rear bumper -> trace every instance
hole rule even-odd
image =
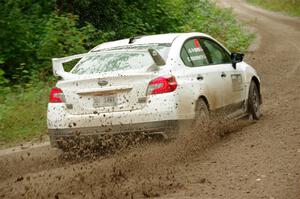
[[[77,128],[57,129],[48,129],[48,133],[50,138],[51,145],[55,147],[59,147],[60,143],[69,139],[76,138],[74,137],[86,139],[98,137],[105,135],[123,134],[134,133],[157,134],[166,134],[170,132],[174,129],[178,128],[178,122],[174,120],[170,120],[168,121],[151,122],[145,123],[140,123],[121,125],[108,126],[90,127]]]
[[[48,106],[47,119],[47,123],[48,129],[57,129],[80,128],[85,128],[103,126],[121,126],[133,124],[148,123],[154,123],[162,121],[179,120],[194,119],[194,109],[192,103],[188,100],[185,97],[183,101],[177,100],[180,98],[174,93],[167,93],[165,94],[148,96],[146,103],[143,108],[135,110],[127,111],[117,111],[97,112],[89,114],[72,114],[68,108],[65,103],[49,103]]]

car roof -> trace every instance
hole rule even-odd
[[[163,34],[151,35],[139,36],[131,38],[127,38],[125,39],[119,40],[103,43],[93,48],[91,51],[97,51],[101,50],[106,49],[123,46],[127,46],[131,44],[137,45],[150,44],[155,44],[172,43],[177,37],[182,36],[188,37],[195,36],[200,36],[211,37],[207,35],[206,34],[197,32],[192,32],[194,33],[173,33]],[[133,42],[131,43],[130,44],[130,39]]]

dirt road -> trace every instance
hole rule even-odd
[[[242,121],[232,125],[220,128],[214,128],[207,132],[203,130],[196,130],[185,134],[175,141],[168,143],[154,142],[135,147],[110,156],[88,161],[74,163],[57,159],[59,153],[47,146],[22,152],[0,155],[0,198],[148,198],[194,198],[213,199],[217,198],[228,199],[251,199],[255,198],[278,199],[300,199],[300,20],[283,16],[247,6],[237,0],[222,0],[224,5],[233,6],[239,18],[255,29],[259,35],[258,40],[252,51],[247,54],[246,61],[255,66],[262,80],[263,87],[262,92],[264,98],[263,113],[262,119],[256,123]]]

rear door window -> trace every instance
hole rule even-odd
[[[231,58],[229,54],[225,49],[215,42],[209,39],[202,39],[201,37],[200,42],[206,52],[208,58],[211,64],[220,64],[231,63]]]
[[[198,39],[199,38],[194,38],[186,41],[183,45],[180,56],[185,65],[191,67],[197,67],[207,65],[209,64],[209,62],[204,52],[203,48],[202,48]]]

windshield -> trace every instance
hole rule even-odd
[[[155,63],[147,49],[152,48],[158,51],[164,60],[168,59],[167,58],[170,47],[170,44],[153,44],[149,45],[145,45],[125,46],[113,48],[105,50],[98,51],[87,56],[82,58],[76,65],[72,70],[71,73],[80,75],[83,74],[95,74],[105,72],[109,72],[121,70],[134,70],[146,68],[150,67],[155,64]]]

